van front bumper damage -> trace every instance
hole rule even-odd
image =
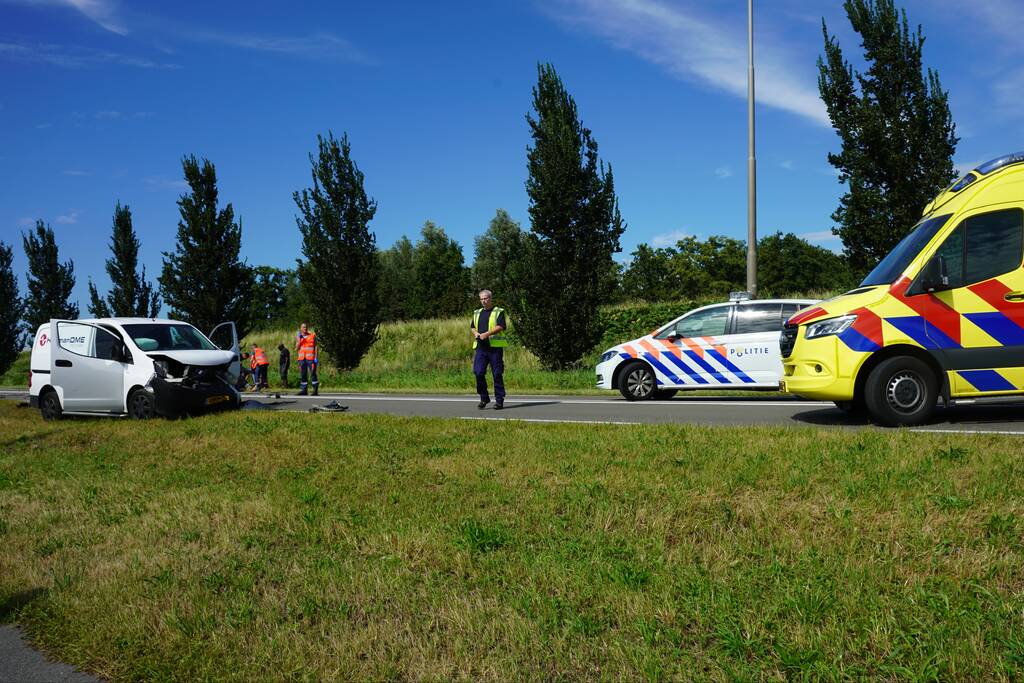
[[[172,417],[184,414],[193,414],[211,411],[237,409],[241,403],[240,395],[236,389],[225,381],[187,385],[179,381],[168,380],[154,376],[148,386],[153,391],[156,412],[164,416]]]

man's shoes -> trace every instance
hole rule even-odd
[[[297,396],[306,396],[308,395],[306,390],[304,389],[302,390],[300,390],[297,394]]]
[[[494,410],[502,410],[503,408],[503,402],[496,402]]]
[[[313,390],[312,395],[314,396],[318,396],[318,387],[314,387]]]
[[[481,400],[478,404],[478,409],[482,410],[486,408],[486,406],[491,402],[488,400]]]

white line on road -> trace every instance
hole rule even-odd
[[[918,432],[944,434],[961,434],[984,435],[1003,435],[1024,436],[1024,431],[992,430],[978,430],[956,429],[926,428],[912,428],[910,431]]]
[[[588,420],[556,419],[522,418],[510,417],[493,417],[471,416],[461,416],[457,419],[468,420],[480,420],[497,421],[520,422],[543,423],[570,423],[593,424],[624,425],[640,425],[645,423],[638,422],[618,421]]]
[[[833,402],[800,401],[796,400],[774,401],[765,400],[723,401],[699,400],[640,401],[634,402],[612,399],[565,399],[554,397],[546,399],[514,399],[506,397],[506,403],[520,405],[547,405],[553,403],[579,405],[604,405],[617,407],[632,406],[638,407],[651,406],[677,406],[681,407],[706,406],[782,407],[807,406],[834,406]],[[281,394],[280,399],[313,400],[339,399],[353,401],[389,401],[479,403],[479,398],[386,395],[377,395],[371,396],[343,394],[325,394],[317,396],[304,396]],[[274,394],[244,393],[243,398],[277,399]]]

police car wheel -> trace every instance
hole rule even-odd
[[[145,390],[138,389],[129,396],[129,414],[132,419],[150,419],[154,417],[156,413],[153,397]]]
[[[884,361],[872,370],[867,379],[864,389],[864,400],[870,416],[878,423],[885,426],[906,426],[922,424],[928,420],[935,408],[938,396],[938,381],[930,367],[921,360],[911,357],[895,357]]]
[[[639,361],[634,361],[624,368],[619,378],[619,386],[621,394],[628,400],[633,401],[650,399],[654,396],[656,385],[656,379],[652,370],[647,364]]]
[[[63,413],[59,398],[55,390],[50,390],[41,396],[39,404],[41,414],[44,420],[56,420],[61,418]]]

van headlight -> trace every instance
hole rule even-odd
[[[857,315],[847,315],[818,322],[808,325],[805,334],[805,339],[810,339],[833,335],[837,335],[847,330],[857,320]]]
[[[610,360],[618,355],[618,353],[615,349],[606,351],[601,355],[600,360],[602,363]]]

